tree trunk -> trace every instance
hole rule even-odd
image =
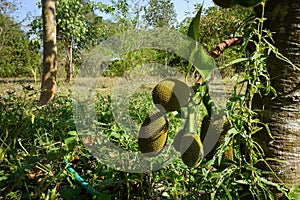
[[[41,90],[42,88],[40,99],[40,104],[43,105],[47,104],[50,100],[54,99],[57,89],[56,81],[57,65],[57,58],[56,35],[56,25],[55,14],[56,16],[55,9],[55,0],[42,0],[42,6],[43,28],[44,33],[43,38],[43,64],[42,77]]]
[[[69,83],[70,83],[73,75],[74,70],[73,69],[73,62],[72,64],[73,57],[72,53],[74,52],[72,52],[73,48],[72,50],[73,45],[71,41],[68,45],[67,50],[67,60],[66,67],[65,69],[67,74],[66,77],[66,82]]]
[[[268,58],[267,66],[271,77],[271,83],[279,95],[274,99],[266,98],[256,101],[264,104],[263,121],[268,124],[275,140],[268,145],[267,157],[283,160],[285,162],[269,162],[271,167],[282,181],[289,186],[293,185],[300,186],[300,71],[293,68],[293,66],[280,60],[273,55]],[[300,2],[293,0],[273,0],[267,1],[266,10],[266,27],[276,34],[273,35],[275,46],[278,47],[280,53],[287,57],[294,64],[300,68]],[[280,181],[273,177],[273,181]]]

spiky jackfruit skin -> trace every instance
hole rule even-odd
[[[211,123],[213,123],[214,130],[215,132],[219,132],[220,134],[217,142],[213,148],[210,152],[206,152],[206,154],[205,158],[208,159],[208,160],[213,158],[217,151],[217,148],[225,142],[226,137],[228,137],[228,132],[232,127],[229,122],[227,118],[227,117],[224,116],[224,117],[217,120],[211,121]],[[233,145],[233,141],[231,139],[229,146],[229,148],[225,151],[224,151],[222,156],[223,160],[225,160],[229,161],[229,160],[233,161],[234,159]],[[226,166],[225,164],[223,167]],[[202,131],[202,128],[201,129]]]
[[[139,149],[144,154],[149,157],[152,157],[157,155],[161,152],[165,145],[167,140],[168,132],[168,122],[166,117],[162,112],[158,111],[153,111],[146,117],[139,131],[138,141]]]
[[[184,82],[174,79],[167,79],[162,81],[156,85],[152,92],[152,96],[154,104],[156,104],[159,109],[163,108],[166,112],[179,111],[182,107],[186,105],[189,99],[190,93],[190,89]]]
[[[222,130],[220,137],[218,141],[218,145],[220,145],[225,142],[226,137],[228,137],[229,136],[228,131],[232,128],[227,118],[227,117],[223,119],[224,121],[223,127]],[[228,160],[229,160],[233,161],[234,159],[233,143],[232,139],[229,144],[229,148],[223,153],[223,159]]]
[[[187,132],[182,136],[180,148],[181,156],[182,161],[189,167],[197,167],[201,162],[204,156],[204,154],[203,147],[198,134],[190,132]]]

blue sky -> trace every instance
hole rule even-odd
[[[41,0],[25,0],[27,1],[21,0],[16,0],[19,9],[15,12],[14,16],[15,16],[17,21],[20,21],[26,17],[26,14],[30,14],[32,16],[38,16],[41,14],[41,10],[37,9],[36,3]],[[189,13],[193,11],[194,7],[193,5],[196,3],[202,3],[203,1],[203,0],[173,0],[175,7],[175,8],[177,15],[178,21],[180,22],[186,17],[186,13]],[[212,0],[204,0],[204,4],[205,7],[208,7],[213,5],[213,4]],[[110,0],[102,0],[101,2],[110,4]],[[99,0],[94,0],[97,1],[101,1]]]

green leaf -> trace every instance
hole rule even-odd
[[[33,113],[31,116],[31,123],[34,124],[35,116]]]
[[[162,195],[164,197],[169,198],[170,196],[167,192],[163,192]]]
[[[236,180],[235,182],[239,184],[247,185],[249,183],[247,181],[243,180]]]
[[[289,193],[288,194],[289,198],[292,199],[297,199],[295,200],[300,199],[300,188],[297,186],[293,185]]]
[[[68,145],[68,144],[72,143],[75,139],[75,137],[68,137],[70,138],[66,138],[64,141],[64,143]]]
[[[194,62],[193,64],[198,72],[199,72],[204,79],[204,80],[208,78],[212,71],[217,68],[214,60],[204,49],[202,46],[199,46],[199,47],[196,53],[195,52]]]
[[[226,67],[242,62],[248,61],[251,59],[247,58],[240,58],[235,60],[234,60],[226,64],[224,67]]]
[[[75,131],[70,131],[69,130],[68,135],[77,136],[77,132]]]
[[[228,130],[228,134],[233,135],[235,135],[239,132],[234,128],[232,128]]]
[[[195,40],[196,41],[198,41],[199,37],[198,33],[200,26],[200,20],[203,6],[201,5],[199,10],[189,26],[188,32],[187,35],[188,36]]]

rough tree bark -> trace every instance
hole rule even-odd
[[[262,120],[269,125],[271,131],[274,139],[267,147],[267,157],[283,160],[285,162],[269,162],[270,166],[276,173],[283,183],[289,186],[293,185],[300,186],[300,71],[295,69],[292,65],[280,60],[273,55],[268,58],[267,64],[271,79],[271,84],[276,90],[278,95],[274,100],[269,97],[265,97],[256,101],[256,105],[261,107],[264,106],[264,110],[262,114]],[[279,51],[298,67],[300,67],[300,2],[295,0],[273,0],[266,3],[266,14],[267,20],[265,24],[268,29],[275,33],[273,36],[275,44]],[[279,181],[277,178],[273,177],[273,181]]]
[[[56,35],[56,23],[55,14],[56,16],[55,7],[55,0],[42,0],[42,6],[43,28],[44,33],[43,38],[43,61],[42,78],[41,89],[40,104],[43,105],[47,104],[50,100],[54,99],[57,89],[56,79],[57,67],[57,58]]]

